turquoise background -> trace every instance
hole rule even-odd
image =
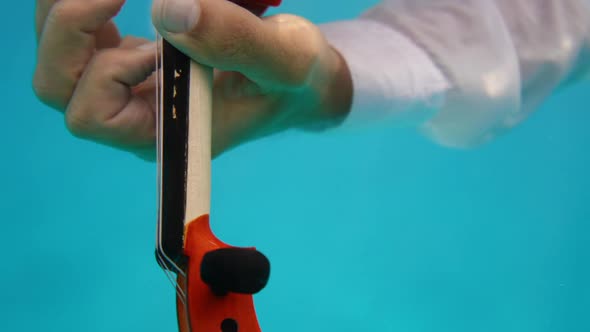
[[[468,332],[590,332],[590,178],[588,82],[554,96],[524,124],[489,145],[470,151],[449,150],[434,145],[410,131],[379,128],[365,132],[318,135],[290,133],[243,146],[213,162],[213,228],[222,239],[236,245],[255,245],[270,257],[273,267],[270,284],[255,300],[264,332],[341,331]],[[32,94],[31,79],[34,66],[33,1],[12,1],[0,23],[3,30],[1,95],[0,238],[0,331],[175,331],[173,290],[153,258],[156,212],[156,166],[128,154],[74,138],[64,128],[62,115],[42,105]],[[303,15],[317,23],[353,17],[374,2],[329,0],[325,1],[287,1],[280,11]],[[124,33],[151,36],[148,1],[130,0],[118,19]]]

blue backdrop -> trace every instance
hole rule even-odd
[[[264,332],[339,331],[470,332],[516,331],[521,332],[590,332],[590,202],[588,169],[590,165],[587,94],[589,85],[585,83],[553,97],[526,123],[489,145],[472,151],[454,151],[435,146],[411,131],[379,128],[361,133],[314,135],[290,133],[246,145],[216,160],[213,165],[213,229],[224,240],[235,245],[255,245],[269,256],[274,266],[268,288],[255,298]],[[36,101],[30,85],[35,59],[33,27],[33,1],[12,1],[0,23],[5,36],[0,57],[4,69],[0,92],[2,96],[0,186],[0,331],[175,331],[174,292],[153,258],[156,218],[155,165],[118,151],[74,138],[64,128],[62,115]],[[281,10],[301,15],[320,22],[353,17],[373,2],[359,1],[287,1]],[[117,20],[125,33],[152,37],[148,1],[130,0]]]

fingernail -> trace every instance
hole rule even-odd
[[[154,0],[154,11],[156,17],[160,22],[162,28],[169,32],[176,33],[183,33],[192,30],[197,23],[200,13],[200,8],[198,0]]]

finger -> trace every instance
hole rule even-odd
[[[267,98],[259,96],[237,100],[230,100],[222,98],[214,99],[214,105],[215,111],[212,115],[212,130],[213,134],[212,141],[212,154],[215,157],[244,142],[269,135],[276,131],[283,129],[276,126],[267,126],[269,122],[277,119],[278,114],[276,110],[282,102],[279,98]]]
[[[52,7],[58,0],[36,0],[35,17],[35,25],[37,40],[39,40],[46,19],[49,12]]]
[[[118,28],[112,20],[107,23],[95,33],[96,41],[96,49],[99,50],[106,48],[110,48],[117,47],[121,41],[121,37]]]
[[[121,48],[105,50],[95,56],[77,86],[66,113],[66,125],[73,134],[82,138],[93,140],[128,149],[135,149],[154,145],[155,139],[155,105],[150,98],[145,98],[146,94],[153,95],[154,89],[147,90],[143,84],[155,69],[154,48],[143,47],[132,49],[125,49]]]
[[[240,72],[256,82],[299,86],[306,82],[325,43],[321,34],[313,24],[301,18],[289,15],[282,15],[262,20],[244,9],[228,1],[204,0],[155,0],[152,12],[154,24],[162,36],[199,63],[224,70]]]
[[[34,80],[34,89],[40,99],[47,104],[60,110],[64,110],[72,93],[77,81],[82,74],[86,65],[93,55],[95,51],[97,43],[96,33],[102,29],[118,13],[125,0],[89,0],[85,1],[73,0],[59,0],[52,5],[45,22],[39,46],[37,64]]]
[[[97,41],[97,47],[98,49],[117,46],[120,40],[120,34],[114,22],[110,21],[96,33]],[[52,7],[58,0],[37,0],[36,4],[35,23],[36,34],[38,43],[40,40],[47,17]]]
[[[140,47],[140,46],[145,45],[144,47],[148,47],[152,46],[150,40],[144,38],[140,38],[131,36],[126,36],[128,37],[123,38],[119,46],[121,48],[130,49]]]

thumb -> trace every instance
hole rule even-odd
[[[318,29],[308,21],[302,18],[290,15],[282,15],[261,19],[247,10],[229,1],[221,0],[154,0],[152,15],[154,25],[163,37],[180,50],[199,63],[226,71],[238,71],[251,80],[263,85],[274,86],[293,86],[298,87],[306,83],[321,51],[327,45]]]

